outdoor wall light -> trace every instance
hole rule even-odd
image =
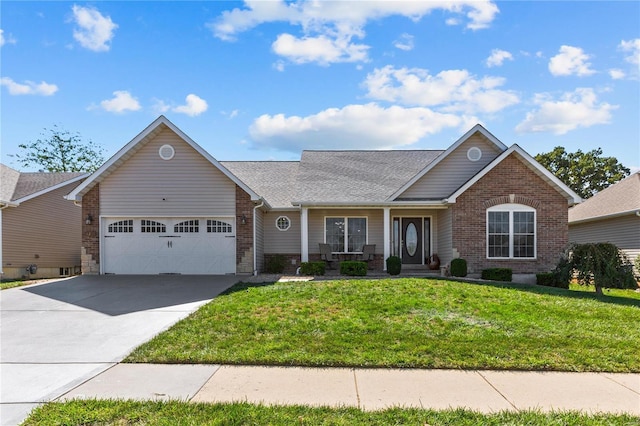
[[[247,223],[247,219],[245,215],[243,214],[241,217],[241,224],[244,225]]]
[[[93,219],[91,215],[89,213],[86,217],[85,222],[88,226],[89,225],[91,224]]]

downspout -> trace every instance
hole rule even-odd
[[[258,209],[264,206],[264,200],[262,200],[260,204],[255,206],[253,210],[253,247],[254,245],[253,254],[253,260],[254,270],[253,275],[256,276],[258,275],[257,265],[257,261],[256,228],[256,215],[257,209]]]

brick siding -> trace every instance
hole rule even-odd
[[[241,274],[252,274],[254,269],[253,260],[253,223],[254,205],[249,195],[243,189],[236,185],[236,273]],[[244,215],[246,223],[242,225],[242,219]]]
[[[532,273],[548,271],[554,268],[568,242],[568,204],[565,198],[537,175],[512,153],[460,196],[452,207],[453,248],[467,261],[469,273],[479,273],[483,269],[493,267],[511,268],[514,273]],[[495,260],[486,258],[486,208],[505,203],[515,203],[524,204],[536,209],[537,258],[533,260]]]
[[[99,227],[100,207],[100,193],[99,184],[96,184],[93,188],[82,197],[82,245],[81,252],[82,274],[98,274],[100,270],[100,248],[99,239],[100,231]],[[89,214],[92,218],[92,224],[86,224],[86,219]]]

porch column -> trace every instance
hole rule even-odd
[[[301,211],[301,262],[309,262],[308,237],[308,208],[302,206]]]
[[[386,259],[390,256],[391,236],[390,227],[391,229],[390,218],[390,207],[383,207],[383,242],[384,240],[383,249],[383,271],[387,271],[386,263]]]

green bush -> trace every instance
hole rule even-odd
[[[325,274],[326,266],[325,262],[321,261],[316,261],[314,262],[302,262],[300,268],[300,272],[302,275],[313,276],[319,276]]]
[[[279,274],[283,273],[286,265],[286,260],[285,256],[277,254],[272,256],[268,257],[266,262],[265,269],[266,272],[272,274]]]
[[[634,264],[636,277],[640,280],[640,255],[638,255],[635,259]]]
[[[467,263],[465,259],[460,258],[456,258],[451,261],[450,268],[450,275],[456,277],[467,277]]]
[[[390,256],[390,257],[386,259],[387,272],[391,275],[399,275],[401,271],[401,259],[397,256]]]
[[[555,272],[540,273],[536,274],[536,283],[539,285],[551,287],[561,288],[568,289],[569,287],[569,279],[562,279],[561,275],[554,271]]]
[[[481,277],[483,279],[495,281],[499,281],[512,282],[512,269],[508,268],[490,268],[482,270]]]
[[[344,275],[353,276],[366,276],[367,274],[368,265],[366,262],[358,261],[344,261],[340,263],[340,274]]]
[[[637,282],[633,274],[633,266],[626,256],[613,243],[588,243],[571,245],[556,269],[558,273],[569,277],[574,276],[580,285],[594,285],[597,294],[602,294],[602,288],[626,288],[630,289],[637,288]]]

